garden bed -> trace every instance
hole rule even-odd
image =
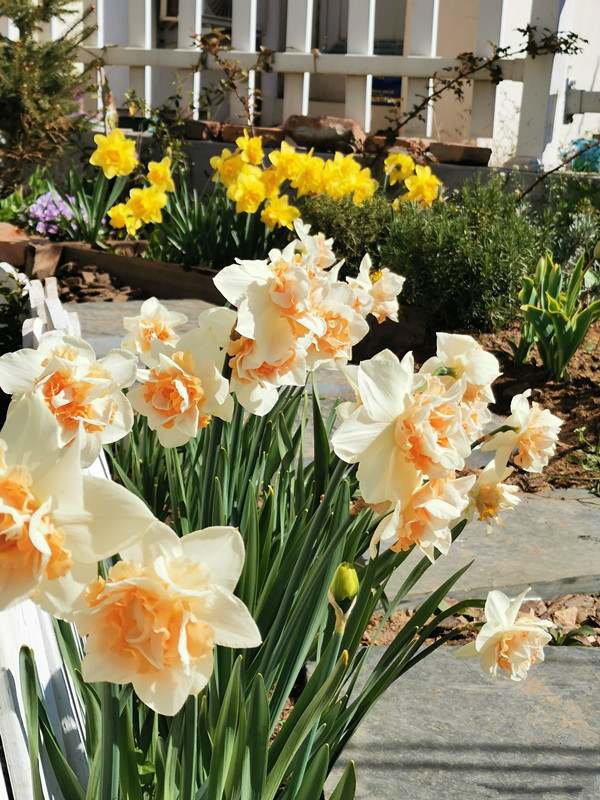
[[[590,450],[581,440],[577,431],[582,428],[588,442],[597,447],[600,437],[600,320],[591,327],[586,339],[569,364],[570,382],[550,381],[535,351],[529,364],[518,366],[514,364],[509,341],[519,339],[519,326],[515,325],[507,330],[494,334],[476,334],[475,336],[484,348],[494,354],[499,359],[503,375],[494,384],[496,403],[491,409],[501,415],[509,415],[511,397],[531,387],[532,399],[562,419],[563,423],[555,456],[550,461],[544,472],[538,475],[523,473],[513,475],[509,481],[518,484],[524,491],[535,491],[550,487],[600,487],[600,461],[596,465],[596,470],[588,468],[593,466],[591,457],[586,458],[583,451]]]

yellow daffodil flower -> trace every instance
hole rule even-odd
[[[289,205],[287,195],[276,198],[272,198],[262,211],[261,216],[261,220],[271,231],[276,225],[279,227],[286,227],[291,230],[293,229],[293,222],[300,217],[300,211],[295,207]]]
[[[215,173],[212,178],[213,182],[219,180],[225,187],[229,187],[236,179],[240,171],[246,162],[244,162],[240,153],[236,151],[235,153],[231,152],[228,148],[224,148],[220,156],[213,156],[210,160],[210,164]]]
[[[135,141],[126,138],[120,129],[116,129],[107,136],[98,134],[93,138],[97,148],[90,158],[90,163],[95,166],[101,167],[107,179],[111,179],[117,176],[125,176],[130,174],[138,163],[135,153]]]
[[[153,186],[164,192],[173,192],[175,188],[173,180],[171,176],[171,159],[165,156],[160,162],[151,161],[148,165],[147,181]]]
[[[389,179],[390,186],[400,183],[413,174],[415,167],[415,163],[410,155],[399,152],[388,154],[384,162],[384,166],[385,172]]]
[[[431,206],[438,195],[441,182],[436,176],[432,174],[429,166],[416,165],[415,170],[415,174],[405,179],[405,183],[408,193],[400,198],[404,202],[418,202],[421,207]]]
[[[127,211],[135,217],[139,218],[143,223],[147,224],[151,221],[157,223],[162,222],[162,216],[161,209],[167,204],[167,198],[165,193],[156,187],[151,186],[141,189],[135,188],[130,191],[130,196],[126,206]]]
[[[303,162],[306,157],[304,154],[297,153],[295,149],[283,141],[279,151],[275,151],[269,154],[269,159],[276,169],[280,180],[293,180],[301,173],[303,166]]]
[[[249,137],[247,130],[244,129],[243,136],[236,138],[236,144],[241,152],[241,157],[244,162],[254,165],[261,165],[263,158],[262,137]]]
[[[246,164],[246,168],[239,173],[235,182],[230,185],[227,194],[236,204],[236,212],[255,213],[260,205],[266,198],[265,186],[262,181],[260,171],[256,168]]]

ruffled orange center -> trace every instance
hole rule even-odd
[[[64,531],[54,525],[49,514],[43,514],[37,523],[36,530],[45,540],[51,552],[43,567],[44,556],[30,539],[30,526],[31,518],[41,505],[31,491],[31,476],[24,468],[14,468],[6,471],[0,478],[0,500],[5,510],[0,513],[0,563],[2,570],[16,573],[38,575],[42,573],[51,581],[67,574],[72,566],[71,553],[63,547],[66,537]]]
[[[513,669],[528,668],[534,663],[542,653],[543,645],[541,637],[531,631],[523,630],[511,630],[503,635],[496,647],[496,661],[499,668],[508,673],[512,673]]]
[[[188,596],[177,591],[177,587],[160,580],[153,571],[133,562],[123,561],[111,568],[107,580],[99,578],[86,589],[86,601],[89,608],[101,607],[94,630],[106,645],[107,650],[131,661],[133,670],[138,674],[145,674],[157,670],[178,668],[184,659],[197,660],[208,654],[213,648],[214,631],[210,625],[196,616]],[[198,588],[207,582],[207,572],[201,565],[194,565]]]
[[[66,364],[60,369],[35,381],[41,387],[42,395],[47,405],[62,426],[66,428],[78,426],[81,421],[87,434],[102,431],[113,422],[117,409],[116,402],[112,401],[107,411],[104,402],[102,418],[98,417],[98,408],[94,406],[94,399],[105,398],[106,392],[98,392],[97,379],[111,381],[111,375],[98,364],[93,364],[83,379],[77,378],[75,365]],[[70,358],[62,354],[53,353],[60,358]]]
[[[140,322],[138,340],[141,352],[146,352],[150,351],[152,336],[162,341],[169,342],[172,340],[174,335],[171,327],[164,319],[158,318],[156,319],[150,319]]]
[[[163,427],[168,429],[173,427],[178,416],[195,407],[200,412],[205,402],[205,395],[200,378],[194,375],[194,362],[190,351],[177,351],[171,358],[175,366],[165,370],[158,368],[152,369],[144,386],[144,400],[159,414],[166,418]],[[198,423],[198,428],[206,427],[210,420],[210,415],[199,414]]]
[[[249,383],[255,380],[262,381],[273,381],[283,372],[287,371],[295,359],[296,355],[292,349],[288,350],[287,358],[280,359],[277,363],[262,362],[259,366],[249,369],[244,368],[244,360],[253,353],[256,344],[255,340],[243,337],[230,341],[227,353],[231,356],[229,363],[233,375],[243,383]]]

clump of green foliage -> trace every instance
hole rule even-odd
[[[589,489],[595,495],[600,496],[600,439],[594,442],[585,436],[586,429],[583,427],[575,430],[582,448],[575,453],[568,456],[568,460],[578,464],[590,473],[591,483]]]
[[[541,190],[532,195],[532,206],[547,241],[547,245],[555,260],[568,268],[573,267],[582,253],[586,262],[590,260],[595,246],[600,239],[600,182],[592,180],[584,176],[574,176],[568,173],[564,173],[550,181],[547,181]]]
[[[237,259],[263,259],[271,249],[284,247],[290,237],[287,228],[277,228],[271,231],[260,221],[260,210],[253,214],[237,214],[235,204],[229,199],[223,186],[218,183],[210,194],[199,194],[195,189],[189,192],[183,174],[174,192],[169,194],[164,220],[152,230],[145,256],[183,265],[187,267],[200,267],[205,269],[218,270],[233,263]]]
[[[334,240],[334,251],[339,259],[344,258],[344,264],[341,275],[356,275],[363,256],[368,253],[375,263],[378,250],[388,236],[391,215],[390,208],[384,194],[378,191],[372,198],[366,200],[357,207],[349,196],[336,201],[325,194],[302,198],[301,208],[303,221],[310,224],[313,233],[323,232]]]
[[[3,166],[0,175],[0,193],[6,197],[22,184],[25,170],[31,165],[44,164],[64,148],[86,123],[86,117],[81,112],[78,97],[91,88],[95,74],[95,64],[90,64],[80,73],[74,67],[80,45],[95,29],[84,23],[94,7],[75,17],[63,35],[54,41],[44,40],[41,34],[43,26],[55,18],[67,20],[74,15],[71,0],[3,0],[0,4],[0,14],[11,19],[18,30],[19,37],[15,40],[0,34],[0,158]]]
[[[381,264],[402,274],[407,278],[401,299],[422,311],[426,322],[439,330],[474,329],[481,331],[495,331],[504,327],[519,315],[518,295],[524,275],[531,274],[544,246],[544,233],[531,217],[528,203],[518,203],[518,194],[505,192],[506,178],[498,173],[484,183],[478,175],[468,180],[444,201],[436,201],[430,209],[422,209],[412,204],[404,204],[394,215],[387,240],[380,249]]]

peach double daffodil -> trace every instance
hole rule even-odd
[[[139,355],[144,364],[148,367],[155,366],[157,362],[153,358],[151,352],[151,344],[156,339],[170,345],[175,345],[179,337],[175,331],[176,327],[187,322],[187,315],[170,311],[154,297],[145,300],[141,307],[139,315],[123,318],[123,326],[128,333],[122,340],[121,346],[131,352]]]
[[[114,349],[97,361],[93,348],[83,340],[60,333],[53,333],[42,338],[37,349],[25,349],[0,356],[0,386],[4,392],[13,395],[13,403],[23,395],[36,394],[42,399],[58,421],[61,445],[66,446],[81,432],[81,457],[83,466],[89,466],[98,455],[103,445],[121,439],[131,428],[133,421],[131,405],[121,390],[132,385],[136,379],[136,358],[126,350]]]
[[[107,136],[98,134],[93,137],[97,148],[90,158],[90,164],[101,167],[107,179],[129,175],[138,163],[135,153],[135,140],[126,139],[121,129],[115,129]]]
[[[86,595],[87,608],[77,616],[77,628],[86,638],[82,672],[85,681],[131,682],[138,696],[148,707],[161,714],[172,715],[178,712],[189,695],[195,695],[205,687],[213,671],[213,651],[215,645],[239,648],[257,647],[261,642],[261,635],[247,608],[233,593],[241,573],[244,559],[244,546],[239,531],[230,527],[213,527],[191,533],[180,539],[167,525],[158,522],[132,546],[121,549],[121,561],[111,568],[106,579],[100,578],[89,586]]]
[[[174,447],[184,444],[196,435],[199,429],[207,426],[213,414],[229,422],[233,411],[233,401],[229,393],[229,383],[221,374],[224,355],[210,327],[204,320],[228,309],[215,309],[200,316],[199,327],[182,336],[174,346],[155,338],[151,342],[151,357],[156,365],[149,370],[139,370],[138,377],[141,383],[130,390],[128,397],[137,412],[147,417],[149,427],[157,432],[160,443],[166,447]]]
[[[512,601],[503,593],[497,590],[490,591],[485,606],[486,622],[481,629],[475,641],[460,648],[455,655],[460,658],[479,657],[482,670],[491,675],[494,683],[499,670],[514,682],[525,680],[530,665],[544,660],[543,647],[551,641],[551,636],[546,629],[552,626],[552,621],[537,619],[532,613],[518,616],[523,599],[530,589],[526,589]]]
[[[436,355],[428,359],[421,368],[420,373],[439,375],[443,383],[448,386],[463,378],[465,382],[465,392],[462,399],[461,410],[463,418],[463,426],[468,437],[473,440],[480,436],[484,428],[492,419],[488,406],[494,399],[491,384],[500,376],[499,361],[491,354],[486,352],[471,336],[438,332],[437,337],[437,348]]]
[[[458,478],[431,479],[416,489],[406,504],[397,503],[392,514],[381,521],[375,531],[370,544],[370,555],[374,558],[377,554],[377,545],[382,540],[396,538],[396,542],[390,547],[394,551],[405,551],[416,545],[433,562],[435,548],[444,555],[448,554],[451,543],[451,528],[460,518],[470,499],[468,494],[476,479],[475,475]]]
[[[387,318],[397,322],[399,309],[398,296],[402,290],[405,281],[404,277],[392,272],[387,268],[373,270],[371,257],[367,254],[362,258],[356,278],[347,278],[347,282],[356,294],[356,302],[363,315],[372,314],[379,324]]]
[[[359,464],[357,474],[364,499],[367,503],[396,502],[407,503],[425,475],[431,478],[447,478],[448,471],[463,469],[465,457],[470,454],[470,445],[461,424],[459,405],[464,385],[459,382],[447,389],[440,381],[432,376],[415,375],[412,354],[408,353],[400,362],[390,351],[384,351],[371,359],[360,363],[355,375],[357,403],[341,406],[342,423],[332,437],[333,449],[342,460]]]
[[[142,536],[155,519],[141,500],[124,488],[112,482],[83,475],[80,465],[80,437],[76,437],[69,448],[63,448],[58,424],[39,394],[29,394],[11,403],[5,424],[0,433],[0,609],[31,597],[47,611],[60,618],[69,619],[84,606],[84,588],[97,577],[97,562],[112,555]]]
[[[499,469],[496,461],[492,460],[480,472],[475,483],[469,492],[469,504],[465,511],[465,518],[469,521],[474,518],[486,523],[488,534],[492,531],[494,521],[497,525],[503,526],[500,514],[504,511],[514,509],[520,502],[518,487],[503,483],[514,470],[505,466]]]
[[[496,451],[495,459],[499,467],[507,462],[514,449],[517,449],[513,462],[526,471],[536,473],[542,471],[555,451],[562,420],[546,409],[542,409],[536,401],[529,405],[530,390],[526,390],[524,393],[514,396],[511,402],[511,413],[502,426],[508,429],[498,432],[481,447],[482,451]]]

